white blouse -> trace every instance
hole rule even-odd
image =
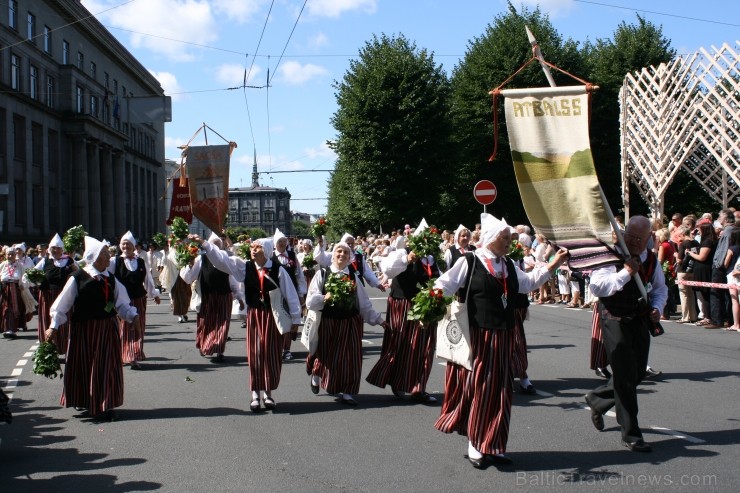
[[[383,316],[375,311],[372,306],[371,302],[361,283],[356,278],[356,290],[357,306],[363,319],[368,323],[372,325],[380,325],[383,321]],[[323,310],[325,304],[324,295],[321,288],[324,282],[323,277],[323,273],[319,272],[314,276],[308,289],[306,301],[306,307],[310,310],[319,311]],[[341,272],[333,263],[328,269],[332,272]],[[349,275],[349,269],[345,268],[341,271]]]

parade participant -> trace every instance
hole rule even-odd
[[[512,460],[505,454],[508,437],[514,376],[511,361],[514,348],[514,331],[516,320],[514,296],[518,293],[528,293],[548,280],[557,267],[565,261],[568,251],[559,250],[547,265],[536,267],[531,273],[523,273],[507,255],[511,241],[511,230],[505,222],[485,213],[481,215],[481,235],[483,247],[461,259],[436,281],[435,287],[443,289],[446,295],[465,293],[470,283],[467,302],[469,316],[472,360],[472,372],[454,363],[447,363],[444,400],[440,416],[434,427],[445,433],[456,432],[469,438],[468,459],[475,468],[483,468],[490,462],[497,464],[511,464]]]
[[[305,298],[307,290],[306,278],[303,274],[302,268],[293,250],[288,248],[288,238],[278,229],[276,229],[273,238],[274,251],[272,260],[281,264],[289,275],[297,293],[301,306],[305,306]],[[292,360],[293,356],[290,350],[291,344],[297,337],[297,327],[296,330],[283,336],[283,348],[282,357],[286,360]]]
[[[249,363],[251,397],[250,410],[255,413],[261,410],[260,398],[267,410],[274,410],[277,406],[271,392],[279,386],[282,367],[281,351],[283,346],[283,338],[279,332],[271,308],[269,292],[277,288],[288,305],[293,324],[292,329],[297,331],[300,320],[301,311],[298,296],[288,273],[279,263],[273,260],[273,241],[269,238],[254,240],[251,244],[251,260],[246,260],[231,255],[203,242],[196,234],[192,238],[196,241],[201,242],[208,260],[217,268],[244,282],[247,308],[247,351]]]
[[[396,244],[397,250],[381,261],[381,271],[384,276],[393,280],[388,298],[386,319],[390,327],[384,334],[380,358],[367,376],[366,382],[381,388],[390,385],[393,393],[400,398],[403,393],[410,393],[412,399],[428,404],[436,402],[436,398],[426,392],[426,385],[431,371],[436,342],[436,326],[426,327],[418,320],[408,320],[408,314],[412,307],[412,300],[419,291],[419,285],[425,285],[431,278],[439,276],[439,270],[431,255],[426,258],[420,258],[412,251],[407,252],[404,236],[399,236]],[[421,226],[414,234],[422,233]]]
[[[45,279],[39,288],[38,311],[38,342],[44,342],[46,329],[50,327],[51,320],[50,313],[50,308],[61,292],[70,275],[79,268],[71,257],[63,254],[64,246],[62,238],[56,233],[49,244],[49,257],[42,258],[35,267],[45,273]],[[59,354],[66,354],[69,336],[69,322],[57,327],[56,346]]]
[[[139,318],[139,325],[135,327],[123,319],[119,320],[122,356],[123,365],[130,364],[131,369],[137,370],[141,369],[139,362],[145,359],[143,348],[146,323],[146,314],[147,296],[153,298],[156,304],[160,304],[160,292],[155,286],[150,272],[146,267],[144,259],[136,256],[135,251],[136,239],[129,230],[121,239],[119,245],[122,254],[110,261],[109,271],[125,288],[132,305],[136,308]]]
[[[524,330],[524,321],[529,318],[529,303],[528,293],[517,293],[514,295],[515,311],[514,342],[514,350],[512,354],[512,365],[515,378],[519,378],[519,392],[528,395],[536,395],[536,390],[527,373],[528,367],[528,352],[526,336]],[[531,244],[531,238],[525,234],[523,238],[519,237],[520,233],[515,229],[510,229],[512,238],[524,243],[522,250],[522,255],[527,255]],[[525,273],[530,271],[534,268],[533,264],[526,265],[524,256],[521,259],[513,261],[518,269]]]
[[[160,274],[163,267],[162,263],[164,258],[164,253],[159,249],[159,245],[153,241],[150,241],[146,255],[146,259],[150,268],[149,271],[156,288],[161,288]]]
[[[600,431],[604,428],[603,416],[612,406],[616,407],[617,420],[621,427],[623,445],[635,452],[651,452],[651,446],[644,442],[638,422],[637,385],[645,378],[650,344],[650,326],[659,322],[667,297],[667,289],[662,271],[653,252],[647,249],[650,232],[650,220],[643,216],[633,216],[628,222],[624,235],[624,240],[628,250],[629,259],[620,267],[609,266],[596,269],[591,273],[591,289],[599,299],[601,310],[601,327],[608,360],[612,370],[612,376],[608,383],[593,390],[586,395],[586,401],[591,409],[591,420],[596,429]],[[646,287],[648,301],[643,300],[633,275],[639,273],[641,281]]]
[[[16,262],[23,266],[23,271],[34,268],[34,263],[31,257],[26,254],[28,248],[24,242],[14,245],[16,253]],[[25,306],[22,302],[21,307],[21,311],[23,315],[20,320],[20,324],[17,328],[23,331],[27,331],[28,329],[27,325],[30,321],[34,313],[25,311]]]
[[[139,317],[135,307],[131,305],[125,287],[108,272],[110,252],[104,243],[86,235],[83,258],[86,263],[85,268],[76,270],[70,277],[50,309],[51,325],[46,331],[46,339],[54,340],[58,328],[70,320],[70,333],[64,373],[64,386],[60,402],[62,406],[87,409],[92,417],[112,421],[118,419],[113,409],[123,404],[124,392],[123,370],[120,347],[121,343],[116,321],[116,315],[132,324],[135,330],[141,330]]]
[[[355,237],[346,232],[340,240],[340,243],[344,243],[349,246],[352,254],[351,256],[350,263],[358,275],[358,278],[364,287],[366,284],[385,293],[386,289],[385,286],[380,282],[373,271],[367,264],[362,253],[355,250]]]
[[[449,270],[460,257],[464,256],[465,253],[469,251],[474,251],[476,247],[470,244],[471,234],[470,230],[463,225],[460,224],[454,233],[453,242],[453,246],[447,249],[444,254],[444,260],[446,265],[446,269]]]
[[[23,265],[16,257],[17,249],[13,246],[4,248],[6,259],[0,265],[0,281],[2,284],[2,290],[0,296],[0,329],[3,333],[3,337],[7,339],[15,339],[17,330],[24,326],[26,314],[21,292],[22,287],[21,282],[25,269]]]
[[[301,265],[306,282],[307,287],[312,280],[316,272],[319,268],[318,263],[312,267],[307,267],[303,266],[303,262],[307,254],[312,254],[313,248],[313,242],[309,239],[303,239],[299,244],[299,250],[296,254],[296,258],[299,265]]]
[[[198,279],[200,286],[202,299],[196,322],[196,346],[202,356],[216,355],[213,361],[219,363],[224,362],[224,355],[230,324],[232,307],[234,297],[238,300],[240,310],[244,308],[244,296],[239,287],[238,281],[227,273],[216,267],[204,252],[195,258],[190,265],[183,268],[180,272],[182,279],[189,285]],[[223,245],[221,238],[213,232],[206,243],[210,247],[204,251],[222,251]],[[227,252],[223,251],[224,256],[230,257]]]
[[[359,278],[359,274],[350,262],[353,257],[353,252],[348,244],[340,242],[333,247],[332,264],[328,269],[323,269],[315,276],[309,287],[306,304],[308,309],[323,312],[318,329],[318,346],[315,353],[307,358],[307,372],[311,377],[310,388],[316,395],[321,387],[329,394],[341,394],[339,401],[344,404],[354,406],[358,405],[353,396],[358,393],[361,377],[363,320],[372,325],[388,326],[381,315],[375,312]],[[332,293],[327,293],[325,287],[326,281],[332,276],[347,275],[355,284],[355,300],[349,308],[332,304]]]
[[[162,262],[163,267],[160,277],[163,288],[170,293],[170,303],[173,315],[178,317],[178,323],[183,323],[188,321],[187,313],[188,313],[192,292],[190,284],[185,282],[180,275],[180,269],[177,265],[175,254],[175,249],[165,245],[164,256]]]

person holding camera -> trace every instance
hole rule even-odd
[[[686,251],[691,251],[698,252],[699,247],[699,243],[693,238],[693,234],[688,226],[683,225],[677,228],[676,236],[678,243],[678,252],[677,277],[678,281],[684,280],[691,281],[694,279],[694,260]],[[693,288],[679,282],[678,287],[681,306],[681,317],[676,323],[693,323],[697,322],[696,301]]]
[[[697,253],[689,249],[685,253],[694,261],[693,272],[695,281],[708,283],[712,282],[712,263],[715,251],[717,247],[717,237],[713,226],[710,220],[700,220],[697,224],[701,240]],[[701,311],[704,318],[696,323],[697,326],[702,326],[708,328],[718,328],[711,322],[710,315],[710,288],[706,287],[694,288],[695,293],[698,292],[701,296]]]

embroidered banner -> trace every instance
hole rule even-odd
[[[213,232],[221,233],[227,212],[228,200],[228,184],[231,147],[227,145],[219,145],[217,146],[194,146],[188,147],[186,161],[188,173],[192,214]]]
[[[171,205],[170,206],[169,216],[166,222],[167,225],[171,225],[176,216],[184,219],[186,223],[191,224],[192,222],[192,216],[190,194],[188,182],[188,178],[177,178],[172,180],[173,185]]]
[[[558,247],[567,248],[570,252],[569,266],[573,270],[591,269],[620,262],[620,258],[612,248],[612,229],[606,212],[594,166],[588,133],[588,99],[585,86],[504,90],[506,120],[515,172],[524,207],[532,226]]]

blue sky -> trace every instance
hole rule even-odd
[[[203,123],[239,146],[232,156],[230,187],[250,186],[254,148],[260,171],[332,169],[335,157],[324,143],[337,135],[329,122],[336,109],[333,82],[342,79],[349,67],[349,62],[374,34],[403,34],[419,47],[435,53],[435,60],[449,72],[463,58],[469,40],[482,35],[493,18],[506,10],[506,0],[308,0],[299,18],[305,0],[85,0],[81,1],[160,82],[173,101],[173,121],[166,124],[165,157],[180,161],[180,145],[186,144]],[[659,25],[678,53],[691,53],[702,47],[735,45],[740,38],[740,3],[735,0],[704,0],[700,2],[680,0],[518,0],[513,5],[540,6],[563,37],[581,41],[610,37],[620,22],[636,23],[636,13]],[[326,213],[326,172],[303,172],[261,175],[260,184],[286,188],[292,193],[291,209],[312,214]],[[250,75],[246,85],[265,86],[269,67],[270,89],[226,89],[242,86],[246,69]],[[209,145],[224,142],[209,131]],[[201,133],[191,145],[205,144]]]

